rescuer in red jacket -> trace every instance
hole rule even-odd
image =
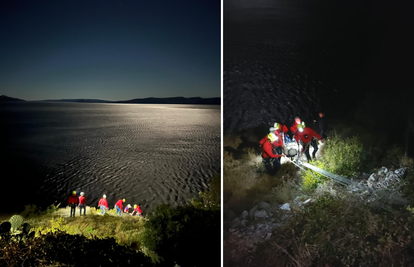
[[[317,140],[316,139],[320,140],[321,136],[313,130],[311,128],[305,127],[304,128],[303,124],[298,124],[297,127],[297,131],[295,134],[295,139],[297,143],[302,145],[302,152],[304,151],[308,161],[312,160],[311,159],[309,152],[310,145],[314,148],[313,153],[312,152],[313,159],[315,159],[316,153],[318,150]]]
[[[86,212],[86,198],[84,196],[84,192],[81,192],[79,198],[79,203],[80,217],[82,214],[82,208],[84,212],[83,216],[85,216]]]
[[[260,141],[260,143],[262,151],[262,159],[266,169],[267,169],[268,173],[274,176],[281,167],[279,160],[279,158],[282,154],[283,150],[283,141],[281,137],[271,132]]]
[[[302,122],[300,118],[299,117],[295,117],[295,121],[293,125],[293,126],[290,127],[290,129],[293,135],[297,132],[297,125],[301,124]]]
[[[131,212],[131,216],[141,216],[141,212],[140,205],[139,207],[136,203],[134,206],[134,209],[132,213]]]
[[[108,209],[108,204],[106,199],[106,195],[104,194],[102,198],[99,201],[98,206],[99,206],[101,210],[101,214],[104,214],[104,212],[106,213]]]
[[[70,196],[68,200],[68,204],[71,208],[70,215],[70,217],[75,217],[75,213],[77,204],[78,204],[78,200],[76,196],[76,191],[73,191],[71,196]]]
[[[119,215],[122,215],[122,206],[124,201],[125,203],[125,199],[121,199],[117,201],[115,205],[116,211],[118,215],[119,212]]]
[[[281,137],[282,141],[285,140],[285,135],[288,131],[288,128],[284,125],[281,124],[277,122],[275,122],[273,127],[270,127],[269,132],[274,132],[277,136]]]

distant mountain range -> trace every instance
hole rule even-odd
[[[190,97],[191,98],[179,97],[159,98],[149,97],[151,98],[134,99],[130,100],[116,101],[111,101],[96,99],[70,99],[48,100],[43,101],[56,102],[71,102],[92,103],[125,103],[148,104],[194,104],[217,105],[221,105],[221,98],[219,97],[212,98]],[[10,97],[2,95],[0,97],[0,101],[26,101],[24,100]]]
[[[0,95],[0,102],[3,101],[26,101],[21,99],[9,97],[4,95]]]

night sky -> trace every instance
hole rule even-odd
[[[116,100],[151,97],[173,97],[177,96],[192,97],[217,97],[221,95],[221,1],[144,1],[140,0],[102,1],[0,1],[0,94],[27,100],[62,99],[74,98]]]

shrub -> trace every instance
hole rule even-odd
[[[0,239],[0,259],[1,257],[0,266],[153,266],[150,259],[143,254],[126,247],[118,245],[113,238],[99,239],[95,238],[89,239],[83,236],[75,235],[71,235],[59,231],[48,233],[35,238],[29,238],[24,242],[14,240]]]
[[[26,217],[24,218],[28,218],[30,217],[39,215],[40,211],[36,205],[26,205],[24,210],[21,214],[21,216]]]
[[[338,175],[342,175],[347,177],[355,174],[360,168],[363,155],[363,148],[362,144],[357,137],[341,139],[338,135],[333,135],[326,143],[324,147],[322,159],[318,161],[312,161],[313,165],[327,171]],[[304,189],[312,189],[316,188],[318,183],[322,182],[327,179],[323,176],[313,171],[310,170],[302,173],[303,184],[302,185]]]
[[[210,190],[205,192],[199,192],[199,198],[197,199],[190,199],[191,204],[195,207],[197,208],[206,209],[220,209],[221,203],[221,176],[219,175],[215,175],[212,179],[210,186]]]
[[[250,262],[249,266],[389,266],[411,266],[414,259],[413,255],[414,243],[412,239],[414,232],[413,221],[414,217],[408,210],[388,207],[380,210],[372,208],[372,206],[362,202],[352,196],[344,193],[337,196],[325,194],[306,206],[302,209],[298,209],[289,224],[278,229],[273,234],[270,240],[259,245],[255,253],[246,256]]]
[[[141,234],[142,245],[146,248],[142,250],[156,262],[160,261],[167,266],[174,266],[175,263],[181,266],[220,266],[221,236],[220,238],[221,229],[220,210],[212,210],[198,209],[188,205],[186,206],[172,207],[168,205],[161,205],[156,208],[154,212],[148,215],[144,225],[145,230]]]
[[[19,215],[13,215],[9,220],[9,221],[11,224],[11,230],[14,231],[18,230],[21,226],[23,223],[23,217]]]

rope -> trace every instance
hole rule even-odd
[[[314,171],[321,175],[334,181],[342,185],[349,185],[351,182],[348,183],[335,178],[331,176],[329,176],[323,173],[319,172],[315,170],[312,171]],[[294,164],[294,165],[298,167],[302,170],[310,174],[314,177],[316,177],[313,173],[307,170],[292,160],[290,159],[288,160]]]
[[[313,173],[307,170],[298,164],[294,161],[289,158],[286,157],[289,161],[302,170],[307,173],[311,175],[316,178],[317,178]]]

